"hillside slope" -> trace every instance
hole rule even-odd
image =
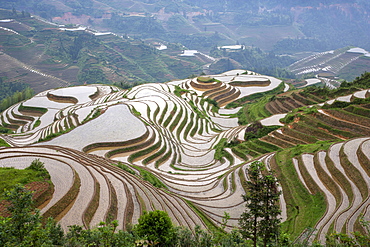
[[[172,80],[176,78],[185,78],[193,74],[201,74],[201,64],[206,63],[194,58],[185,58],[178,56],[179,50],[172,51],[177,55],[166,55],[156,49],[145,44],[141,41],[126,37],[119,37],[111,33],[100,33],[82,28],[62,28],[31,17],[21,17],[16,19],[6,19],[0,23],[0,44],[2,49],[1,74],[9,81],[20,81],[29,84],[38,92],[48,89],[72,84],[95,83],[111,83],[115,82],[127,87],[133,83],[148,82],[160,82]],[[1,11],[2,17],[9,16],[11,12]]]
[[[26,11],[63,24],[80,24],[93,27],[99,30],[108,30],[123,34],[136,35],[143,39],[150,38],[156,38],[171,42],[179,42],[191,49],[197,49],[205,51],[216,45],[231,45],[237,42],[256,46],[265,50],[273,50],[274,44],[293,40],[299,48],[296,52],[302,51],[321,51],[353,45],[370,49],[369,38],[369,5],[367,1],[358,0],[354,1],[346,0],[316,1],[279,1],[263,0],[256,2],[247,2],[239,0],[217,1],[219,2],[190,0],[184,1],[149,1],[137,0],[123,1],[117,0],[111,1],[101,0],[97,1],[83,0],[72,1],[60,0],[39,4],[35,0],[29,1],[18,0],[14,1],[6,0],[2,6],[10,10],[14,7],[20,11]],[[285,46],[286,51],[292,47]],[[302,42],[302,38],[309,39]],[[308,45],[301,45],[308,41]]]
[[[370,59],[370,53],[362,48],[354,47],[347,47],[341,49],[323,52],[312,55],[299,60],[289,66],[288,65],[288,70],[298,76],[303,76],[308,74],[313,75],[317,77],[332,78],[337,77],[350,81],[354,80],[357,76],[365,72],[369,69]]]
[[[69,224],[79,224],[88,227],[110,218],[118,219],[121,228],[125,228],[129,222],[135,224],[142,211],[158,209],[167,211],[175,224],[192,227],[199,225],[205,228],[213,228],[220,225],[225,211],[231,215],[226,229],[230,230],[238,224],[238,218],[245,208],[241,195],[245,193],[244,182],[248,177],[245,170],[253,160],[261,160],[267,168],[276,170],[283,192],[280,202],[284,230],[295,238],[300,237],[307,227],[317,228],[318,236],[308,236],[311,242],[315,237],[323,243],[326,233],[333,229],[350,233],[354,230],[363,230],[357,222],[361,214],[369,221],[369,167],[370,163],[369,142],[370,131],[369,118],[370,101],[369,74],[365,74],[354,82],[335,90],[309,88],[304,91],[288,91],[289,87],[276,78],[260,75],[250,71],[236,70],[221,74],[163,83],[142,84],[126,90],[106,85],[90,85],[49,90],[38,94],[34,97],[11,107],[1,114],[2,126],[12,128],[16,133],[0,136],[13,147],[0,149],[0,158],[3,165],[19,167],[38,156],[45,163],[55,187],[54,197],[42,211],[44,215],[57,217],[65,230]],[[283,114],[270,117],[272,109],[280,109]],[[230,104],[241,104],[244,108],[225,109]],[[240,124],[246,112],[251,124]],[[279,101],[285,95],[286,101]]]

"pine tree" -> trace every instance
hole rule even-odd
[[[246,203],[246,210],[242,214],[239,220],[239,224],[241,228],[241,232],[244,237],[252,240],[256,247],[259,239],[263,241],[263,246],[267,246],[268,244],[276,241],[279,231],[280,218],[279,217],[280,211],[278,201],[281,193],[278,189],[278,183],[272,172],[266,171],[266,170],[262,162],[256,161],[251,164],[247,171],[249,179],[246,183],[248,190],[247,194],[243,195],[243,198]]]

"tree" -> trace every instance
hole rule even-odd
[[[15,8],[13,6],[12,11],[12,15],[16,17],[17,17],[17,12]]]
[[[263,246],[266,246],[270,243],[275,242],[278,236],[280,220],[279,216],[280,212],[278,201],[281,193],[278,189],[278,183],[272,172],[266,171],[266,170],[262,162],[254,161],[247,170],[247,174],[250,180],[246,182],[248,192],[242,197],[246,203],[246,210],[242,214],[239,220],[239,224],[241,228],[241,232],[244,237],[253,241],[255,247],[256,247],[259,239],[263,240]]]
[[[41,222],[38,212],[33,213],[34,210],[32,198],[32,192],[27,190],[21,185],[18,185],[13,189],[5,192],[5,198],[10,202],[10,206],[6,209],[11,213],[11,217],[9,233],[14,237],[15,241],[20,243],[24,241],[26,236]]]
[[[158,243],[159,246],[164,246],[169,243],[173,235],[173,226],[170,218],[166,212],[158,210],[149,212],[145,211],[138,220],[138,224],[135,227],[135,231],[140,237],[144,237],[153,244]]]
[[[10,213],[10,217],[0,217],[0,246],[42,246],[46,247],[47,246],[62,245],[64,234],[60,226],[53,219],[49,219],[44,227],[42,226],[41,217],[38,210],[35,210],[32,199],[32,192],[27,190],[24,186],[18,184],[13,189],[5,191],[4,197],[10,204],[7,209]]]

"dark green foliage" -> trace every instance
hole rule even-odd
[[[346,234],[342,233],[335,232],[327,235],[326,246],[334,247],[336,246],[355,247],[359,246],[363,247],[367,247],[370,246],[370,235],[368,234],[364,234],[359,232],[355,232],[350,236]],[[370,232],[370,222],[364,220],[364,216],[360,216],[359,222],[362,228],[368,233]]]
[[[326,109],[340,108],[341,109],[346,107],[352,104],[350,103],[352,102],[337,101],[335,101],[331,104],[326,104],[321,108]]]
[[[290,122],[294,122],[293,121],[296,116],[296,114],[292,113],[288,113],[284,118],[280,119],[280,122],[287,124],[292,123]]]
[[[32,198],[32,193],[20,185],[16,185],[12,190],[6,190],[4,196],[10,203],[8,210],[11,216],[8,218],[0,218],[0,246],[50,246],[63,244],[62,243],[63,232],[60,226],[56,224],[54,220],[50,219],[48,220],[46,225],[42,226],[41,221],[41,217],[38,211],[34,209]]]
[[[75,225],[69,226],[69,230],[65,237],[65,241],[64,246],[72,247],[83,246],[102,246],[106,247],[110,246],[114,247],[127,246],[135,246],[135,237],[131,233],[120,230],[116,230],[117,226],[118,226],[117,221],[113,221],[109,223],[101,222],[97,228],[84,230],[81,226]]]
[[[278,183],[272,172],[267,172],[263,164],[258,161],[254,161],[247,170],[247,174],[250,180],[246,182],[248,192],[242,197],[246,203],[247,210],[241,214],[239,223],[241,228],[241,232],[244,237],[253,241],[255,247],[260,240],[264,247],[265,246],[276,243],[279,231],[280,218],[279,220],[280,211],[278,201],[281,193],[278,189]]]
[[[370,117],[370,109],[365,109],[367,108],[360,107],[353,105],[350,106],[345,109],[345,110],[349,112],[351,112],[358,115],[366,117]]]
[[[12,130],[2,126],[0,126],[0,133],[8,134],[13,132],[12,131]]]
[[[133,170],[128,166],[120,162],[118,162],[118,164],[116,166],[127,172],[128,172],[134,175],[136,174],[134,170]]]
[[[8,88],[6,87],[6,83],[2,84],[0,80],[0,99],[2,99],[0,103],[0,112],[3,111],[12,105],[13,105],[19,102],[30,98],[34,95],[34,91],[30,88],[28,87],[24,89],[22,90],[24,91],[18,91],[18,88],[15,92],[13,88]],[[2,90],[6,90],[4,91],[1,93]],[[17,85],[17,83],[14,84]]]
[[[195,229],[195,236],[193,233],[190,229],[182,227],[178,227],[176,230],[176,236],[175,240],[178,246],[195,247],[203,247],[212,246],[212,235],[208,232],[202,229],[198,226],[196,226]]]
[[[32,161],[31,165],[25,169],[29,169],[37,171],[43,171],[45,170],[44,163],[39,160],[40,159],[34,159],[36,160]]]
[[[116,14],[112,14],[111,19],[104,19],[104,24],[114,30],[120,31],[125,29],[125,33],[130,33],[138,35],[143,35],[144,33],[149,34],[149,33],[158,35],[164,33],[164,30],[160,23],[153,17],[126,16],[120,16]]]
[[[264,126],[259,122],[253,122],[255,123],[251,123],[246,129],[245,134],[245,141],[253,139],[260,138],[277,129],[281,127],[279,126]]]
[[[214,112],[218,112],[219,108],[217,101],[213,99],[206,97],[208,98],[202,98],[201,101],[201,105],[205,104],[203,103],[206,102],[211,105],[212,105],[212,111]]]
[[[358,77],[351,83],[345,82],[347,83],[342,83],[341,86],[342,87],[354,86],[359,87],[366,89],[370,87],[370,72],[365,72],[365,73]]]
[[[103,84],[108,84],[110,83],[103,72],[100,68],[91,68],[87,69],[83,69],[78,75],[78,81],[81,83],[96,84],[94,83]]]
[[[165,34],[165,39],[173,43],[179,43],[188,48],[189,49],[203,50],[207,50],[207,51],[211,49],[211,47],[216,47],[218,42],[223,42],[227,39],[221,35],[217,32],[214,32],[210,34],[204,33],[186,34],[175,32],[169,32]],[[183,27],[178,27],[181,28]]]
[[[8,235],[5,242],[23,243],[32,230],[34,230],[40,222],[39,214],[33,214],[34,209],[32,199],[32,192],[27,190],[20,185],[16,185],[14,189],[10,190],[6,190],[4,194],[5,199],[9,201],[11,205],[7,208],[12,216],[7,224],[8,230]]]
[[[41,159],[36,159],[32,161],[30,166],[24,169],[27,170],[32,170],[38,172],[38,176],[45,179],[50,179],[50,176],[47,170],[45,169],[44,164],[44,163],[39,160]]]
[[[39,119],[38,118],[35,122],[34,126],[32,127],[34,128],[38,127],[41,123],[41,120]]]
[[[82,124],[83,124],[98,117],[102,114],[102,110],[97,108],[94,108],[86,117],[81,123]]]
[[[251,246],[249,241],[242,238],[243,231],[235,229],[228,233],[223,231],[208,231],[197,226],[193,229],[189,229],[185,227],[174,227],[168,214],[162,211],[145,212],[139,219],[139,223],[126,231],[117,230],[118,224],[116,220],[109,222],[100,222],[97,228],[89,229],[85,229],[81,226],[75,225],[69,226],[69,231],[65,234],[58,223],[51,218],[47,219],[45,224],[42,224],[42,218],[37,210],[33,206],[32,197],[32,193],[21,186],[17,185],[11,190],[6,190],[5,197],[10,201],[9,212],[11,213],[10,217],[0,217],[0,246],[15,246],[26,247],[30,246],[39,247],[64,246],[68,247],[87,246],[114,247],[131,246],[157,246],[180,247],[244,247]],[[369,236],[355,231],[352,237],[342,233],[333,233],[328,235],[326,246],[334,247],[363,246],[367,246],[369,240]],[[290,241],[288,235],[282,234],[278,242],[270,242],[279,246],[313,246],[318,247],[323,245],[315,243],[311,245],[307,241],[294,244]],[[359,220],[363,228],[369,230],[369,222],[364,221],[363,218]],[[225,227],[229,218],[226,212],[222,222],[221,230]]]
[[[0,138],[0,147],[10,147],[10,145],[4,140]]]
[[[165,246],[170,246],[172,236],[174,231],[172,223],[170,218],[166,212],[158,210],[149,212],[145,210],[138,220],[138,224],[135,226],[134,231],[142,238],[147,240],[154,245]]]
[[[188,102],[190,106],[191,106],[193,110],[197,115],[199,118],[206,118],[207,116],[207,114],[205,114],[201,111],[199,109],[194,103],[191,99],[189,102]]]

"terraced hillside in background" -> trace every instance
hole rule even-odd
[[[103,33],[88,29],[75,27],[65,28],[49,22],[40,20],[36,17],[13,17],[10,11],[0,10],[0,70],[1,76],[7,82],[21,82],[26,83],[38,93],[51,88],[64,87],[70,85],[81,85],[85,83],[111,83],[116,82],[123,86],[130,87],[133,83],[169,81],[178,78],[185,78],[193,74],[201,74],[201,65],[207,63],[197,58],[189,58],[178,56],[181,52],[181,48],[169,46],[167,55],[151,46],[147,45],[140,40],[128,37],[127,35],[119,36],[109,32]]]
[[[367,71],[367,69],[370,63],[370,53],[362,48],[354,47],[347,47],[340,49],[317,53],[299,60],[289,66],[287,69],[298,76],[307,75],[314,75],[321,80],[321,83],[334,87],[338,86],[338,84],[334,79],[336,77],[343,80],[352,81],[359,75]]]
[[[195,49],[205,52],[215,46],[223,45],[244,44],[250,46],[256,46],[264,50],[272,50],[284,54],[288,52],[321,51],[327,49],[334,49],[352,44],[369,49],[369,7],[366,1],[333,0],[329,2],[318,0],[314,0],[302,2],[269,0],[248,3],[238,0],[220,1],[216,2],[207,0],[193,1],[188,0],[180,1],[175,0],[161,1],[135,0],[101,0],[87,1],[55,0],[39,5],[37,0],[14,0],[3,2],[2,7],[10,10],[14,8],[19,11],[18,16],[22,15],[21,11],[29,12],[60,24],[80,24],[101,30],[136,36],[142,39],[154,39],[161,42],[181,43],[190,49]]]
[[[11,147],[0,149],[0,165],[23,168],[37,157],[44,163],[51,176],[55,191],[51,200],[42,210],[43,215],[55,217],[65,230],[71,224],[83,225],[87,228],[95,226],[101,221],[117,219],[122,230],[129,224],[135,224],[143,211],[159,209],[167,211],[175,224],[192,228],[196,225],[213,230],[221,225],[225,211],[231,215],[225,229],[229,230],[238,225],[238,218],[245,208],[241,195],[246,193],[244,183],[249,178],[245,170],[253,160],[261,160],[268,169],[276,170],[283,192],[280,202],[284,230],[294,238],[301,237],[307,227],[317,228],[318,234],[309,237],[323,242],[325,234],[333,230],[350,233],[356,230],[364,231],[359,223],[360,214],[370,221],[369,190],[370,172],[370,109],[369,74],[364,75],[350,85],[334,90],[311,88],[303,90],[289,90],[289,85],[275,78],[243,70],[236,70],[217,75],[205,76],[159,84],[155,83],[142,84],[126,90],[107,85],[91,85],[54,89],[42,92],[30,99],[16,104],[1,113],[1,126],[12,129],[15,133],[1,136]],[[283,96],[287,100],[279,101]]]

